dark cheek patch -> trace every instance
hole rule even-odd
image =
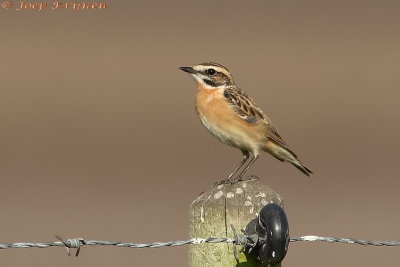
[[[217,87],[216,83],[213,81],[206,79],[202,80],[208,85],[212,87]]]

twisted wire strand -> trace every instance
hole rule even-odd
[[[363,245],[368,246],[366,245],[379,246],[400,246],[400,240],[386,241],[377,241],[361,240],[350,238],[340,238],[330,237],[308,236],[301,236],[303,237],[291,238],[290,237],[290,242],[307,241],[307,242],[320,241],[332,243],[339,243],[356,244]]]
[[[189,240],[181,241],[158,242],[148,243],[119,242],[113,241],[86,240],[81,238],[75,238],[60,242],[58,241],[54,242],[32,243],[24,242],[0,244],[0,249],[19,248],[45,248],[57,246],[63,246],[69,248],[79,248],[85,245],[95,246],[93,245],[111,246],[133,248],[155,248],[179,246],[191,244],[195,245],[205,243],[233,243],[238,245],[242,245],[238,239],[226,238],[194,238]],[[300,241],[310,242],[319,241],[332,243],[334,242],[341,243],[378,246],[400,246],[400,240],[388,241],[375,241],[361,240],[350,238],[321,237],[319,236],[303,236],[301,237],[290,238],[290,242],[302,242]]]

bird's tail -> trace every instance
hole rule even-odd
[[[306,166],[300,161],[296,159],[296,161],[291,161],[290,163],[306,175],[309,176],[314,172]]]
[[[265,151],[270,153],[273,156],[282,161],[286,161],[289,162],[303,173],[308,176],[311,176],[312,172],[312,170],[307,167],[299,160],[297,156],[287,145],[283,143],[281,144],[274,141],[269,141],[271,142],[268,142],[264,149]]]

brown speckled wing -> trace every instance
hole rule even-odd
[[[288,149],[289,149],[278,132],[277,128],[273,125],[271,121],[245,92],[238,88],[228,88],[224,90],[224,96],[234,107],[234,109],[242,119],[251,124],[260,123],[264,124],[266,130],[266,134],[268,138],[272,139],[272,140]]]

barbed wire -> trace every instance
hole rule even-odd
[[[377,241],[361,240],[350,238],[340,238],[330,237],[308,236],[301,236],[303,237],[291,238],[290,237],[290,242],[307,241],[307,242],[320,241],[332,243],[336,242],[337,243],[357,244],[366,246],[370,245],[375,246],[400,246],[400,240],[386,241]]]
[[[19,248],[45,248],[59,246],[65,246],[70,256],[70,248],[76,248],[77,250],[75,256],[79,255],[80,248],[83,246],[93,246],[97,245],[106,246],[124,247],[129,248],[156,248],[180,246],[192,244],[195,245],[206,243],[232,243],[236,245],[246,245],[247,236],[237,236],[234,238],[193,238],[188,240],[178,241],[143,243],[122,242],[110,241],[88,240],[82,238],[64,239],[58,235],[54,236],[60,241],[53,242],[33,243],[26,242],[10,243],[0,243],[0,249]],[[375,241],[361,240],[350,238],[321,237],[319,236],[302,236],[300,237],[290,238],[289,242],[299,242],[303,241],[308,242],[312,242],[319,241],[333,243],[333,242],[351,244],[357,244],[367,246],[400,246],[400,240],[386,241]]]

